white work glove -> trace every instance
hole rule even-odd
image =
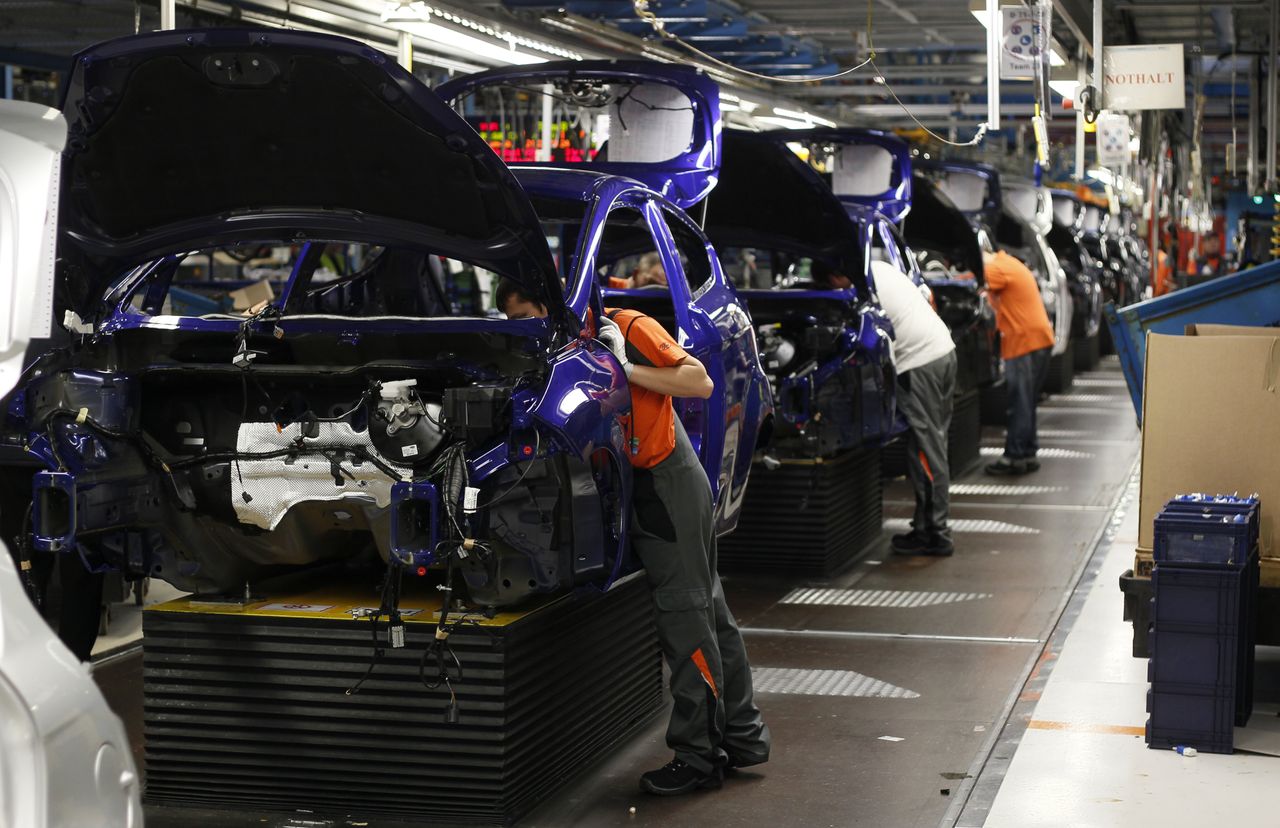
[[[626,343],[624,335],[616,323],[607,317],[603,317],[599,320],[597,337],[613,354],[621,365],[626,376],[630,377],[634,366],[628,358],[626,352]]]

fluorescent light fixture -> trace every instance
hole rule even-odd
[[[773,113],[781,118],[797,120],[803,122],[805,126],[820,125],[830,127],[836,127],[835,122],[820,117],[805,111],[798,111],[781,108],[774,106]]]
[[[812,123],[808,121],[782,117],[770,116],[754,116],[754,120],[764,123],[789,129],[805,129],[811,127]]]
[[[738,102],[741,110],[747,113],[752,113],[760,107],[760,104],[746,99],[739,99]]]
[[[1068,62],[1059,53],[1056,47],[1051,47],[1049,54],[1051,67],[1065,66]]]
[[[520,51],[517,47],[573,60],[584,59],[581,54],[547,43],[497,29],[487,24],[460,16],[448,10],[431,6],[420,0],[388,0],[382,3],[381,20],[425,40],[453,47],[479,57],[485,57],[505,63],[526,64],[546,62],[546,58]],[[431,22],[433,17],[474,32],[477,36]]]
[[[382,22],[396,24],[426,22],[430,20],[430,12],[424,3],[420,0],[402,0],[396,3],[388,2],[380,15]]]
[[[739,111],[741,107],[737,104],[729,101],[721,100],[720,105],[721,112],[735,111]]]
[[[465,54],[509,64],[534,64],[546,62],[545,58],[515,49],[513,43],[501,44],[474,36],[430,22],[400,23],[397,27],[429,42],[451,47]]]

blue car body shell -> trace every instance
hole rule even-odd
[[[5,414],[49,471],[36,477],[33,542],[43,550],[80,555],[87,565],[162,577],[192,592],[234,591],[267,572],[351,554],[346,525],[371,532],[383,556],[413,567],[436,564],[442,546],[477,537],[487,553],[469,557],[462,571],[476,603],[502,605],[580,585],[605,586],[634,567],[626,540],[632,478],[622,420],[630,411],[630,393],[617,359],[590,335],[590,315],[604,307],[591,248],[614,202],[643,207],[658,232],[672,221],[697,229],[676,205],[638,181],[595,172],[509,169],[451,107],[379,52],[344,38],[289,32],[220,29],[159,33],[111,41],[78,55],[67,91],[74,133],[64,160],[63,281],[81,341],[38,360]],[[254,133],[268,160],[255,163],[241,144],[208,142],[191,179],[210,189],[164,210],[109,212],[126,194],[99,186],[103,146],[127,149],[130,161],[167,151],[164,104],[140,114],[130,103],[143,96],[177,108],[209,96],[236,102],[244,114],[336,92],[322,79],[335,77],[368,131],[390,135],[405,125],[396,161],[369,171],[368,189],[349,187],[341,172],[322,184],[287,186],[289,176],[326,177],[311,162],[361,153],[360,146],[332,145],[300,104],[297,123],[275,121],[266,110]],[[772,406],[748,319],[707,243],[713,278],[677,307],[681,343],[707,364],[718,393],[681,410],[709,471],[722,530],[735,522],[758,429]],[[509,320],[487,316],[316,313],[326,292],[311,285],[316,260],[330,240],[449,257],[514,278],[549,311],[546,319]],[[177,263],[187,252],[264,239],[293,246],[294,268],[274,299],[249,312],[165,313]],[[465,512],[453,483],[372,443],[379,390],[410,377],[421,391],[400,401],[428,413],[413,425],[462,445],[467,485],[479,490],[479,508]],[[582,209],[579,255],[566,262],[567,293],[525,187],[540,198],[575,199]],[[284,500],[261,479],[293,480],[291,469],[314,466],[331,471],[333,492],[319,499]],[[254,165],[278,193],[306,193],[283,205],[214,179],[235,163]],[[241,499],[281,504],[270,527],[244,525]],[[404,197],[400,188],[423,174],[435,182],[443,207]],[[338,416],[288,413],[286,402],[322,396]],[[274,452],[246,452],[246,428],[285,442]],[[423,401],[441,397],[457,405],[440,426]],[[672,273],[681,265],[669,231],[658,239]],[[179,426],[176,435],[155,435],[155,424]],[[281,405],[250,410],[250,397]],[[164,193],[168,180],[140,180]],[[348,443],[324,443],[341,429]]]

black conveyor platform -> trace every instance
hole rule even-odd
[[[771,469],[758,462],[753,468],[737,528],[718,542],[719,568],[722,572],[737,570],[765,570],[824,575],[838,571],[881,535],[883,492],[879,447],[854,449],[828,459],[783,459],[779,468]]]
[[[437,596],[429,589],[405,592],[407,647],[390,651],[357,695],[344,694],[367,668],[371,653],[370,621],[354,619],[353,610],[378,603],[363,590],[312,591],[257,601],[245,607],[210,607],[185,599],[151,607],[144,613],[145,801],[150,805],[202,809],[312,812],[316,816],[509,825],[653,715],[662,703],[662,673],[648,590],[641,574],[604,595],[562,597],[525,612],[504,614],[458,627],[449,640],[463,667],[463,680],[454,682],[461,721],[446,725],[447,689],[428,690],[419,679],[419,659],[435,628]]]

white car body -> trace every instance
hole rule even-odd
[[[1002,182],[1005,196],[1017,213],[1029,223],[1036,233],[1038,245],[1050,274],[1051,284],[1042,288],[1046,306],[1057,309],[1054,317],[1055,341],[1052,353],[1056,356],[1062,354],[1069,344],[1074,307],[1067,276],[1046,238],[1053,225],[1053,206],[1051,196],[1045,188],[1035,186],[1029,182],[1015,180]]]
[[[28,599],[9,551],[0,545],[0,825],[4,828],[133,828],[143,825],[138,778],[123,725],[98,690],[87,667],[62,644]],[[58,111],[30,103],[0,100],[0,394],[7,394],[17,383],[29,338],[47,334],[52,305],[54,250],[61,151],[66,139],[66,123]]]

